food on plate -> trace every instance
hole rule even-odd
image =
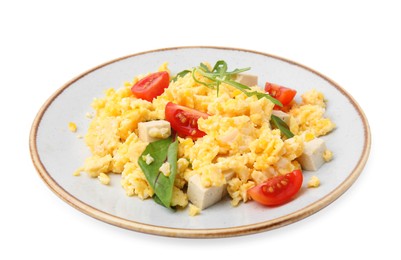
[[[314,175],[313,175],[308,182],[307,185],[308,188],[315,188],[320,186],[320,181],[318,177]]]
[[[83,171],[107,185],[111,181],[107,174],[114,173],[121,174],[121,184],[127,195],[144,199],[153,198],[155,202],[167,208],[189,208],[189,215],[193,216],[218,202],[226,196],[230,197],[232,206],[252,200],[268,206],[277,206],[288,202],[296,196],[303,183],[303,170],[314,171],[333,158],[333,153],[329,150],[321,137],[329,133],[335,128],[335,124],[325,116],[326,103],[322,93],[314,89],[302,94],[300,102],[295,100],[297,90],[266,81],[264,90],[258,86],[258,76],[244,73],[251,68],[228,70],[227,62],[220,60],[213,67],[207,62],[171,75],[166,63],[161,66],[158,72],[138,76],[119,89],[107,89],[103,98],[95,98],[91,106],[96,110],[84,139],[92,154],[77,172]]]
[[[131,89],[132,93],[137,97],[151,102],[154,98],[160,95],[165,91],[163,90],[169,86],[169,73],[165,71],[161,71],[159,72],[153,73],[145,77],[140,80],[135,84],[133,86]]]
[[[100,173],[98,177],[97,177],[102,184],[107,185],[110,183],[110,178],[107,174],[103,173]]]
[[[298,158],[298,162],[302,165],[302,169],[311,171],[315,171],[321,167],[324,163],[325,162],[324,155],[327,150],[326,145],[324,140],[320,138],[314,138],[314,139],[310,141],[304,142],[304,149],[302,155]]]
[[[264,205],[269,206],[276,206],[281,205],[289,201],[297,194],[301,187],[303,182],[303,175],[301,170],[298,169],[284,175],[278,175],[270,178],[258,185],[248,190],[248,193],[252,199]]]
[[[196,215],[200,214],[201,211],[200,208],[199,208],[194,205],[190,203],[189,206],[189,213],[188,211],[189,216],[196,216]]]
[[[75,133],[77,131],[77,127],[76,123],[72,122],[69,122],[68,124],[68,128],[71,132]]]
[[[290,104],[294,98],[297,92],[296,90],[281,86],[277,84],[266,82],[265,87],[265,91],[268,92],[271,96],[275,98],[281,102],[282,106],[275,105],[274,109],[282,109],[286,108],[286,106]]]

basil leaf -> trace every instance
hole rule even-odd
[[[170,208],[174,183],[175,178],[177,170],[177,161],[178,143],[178,139],[173,142],[171,137],[168,138],[153,142],[148,145],[138,160],[138,163],[142,170],[148,182],[154,191],[156,196],[155,197],[156,202],[160,201],[165,207]],[[159,171],[159,169],[164,162],[168,161],[170,165],[170,175],[166,176]],[[149,165],[141,158],[148,154],[155,160]]]
[[[175,82],[178,78],[179,77],[183,77],[187,74],[191,72],[190,70],[184,70],[180,72],[175,75],[170,81],[171,82]]]
[[[278,117],[274,115],[271,115],[271,121],[274,126],[280,130],[282,134],[288,138],[290,138],[294,136],[294,134],[290,131],[288,126],[283,120]]]
[[[158,204],[162,206],[164,206],[163,202],[159,199],[159,198],[156,194],[153,196],[153,200]]]

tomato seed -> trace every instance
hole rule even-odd
[[[180,122],[184,124],[185,122],[186,124],[187,119],[182,113],[178,113],[176,116],[180,121]]]

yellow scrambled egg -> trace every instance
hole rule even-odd
[[[137,162],[148,143],[142,142],[138,137],[138,123],[151,120],[164,119],[164,108],[169,101],[205,112],[211,115],[207,119],[199,118],[198,127],[207,134],[195,141],[190,138],[179,138],[178,167],[173,194],[172,205],[187,206],[188,200],[185,189],[189,178],[195,174],[199,174],[204,187],[226,185],[234,206],[248,199],[247,190],[274,175],[287,173],[301,167],[296,158],[302,154],[304,141],[329,133],[336,126],[324,114],[326,105],[323,94],[315,90],[304,93],[300,104],[294,103],[289,111],[290,119],[290,130],[296,135],[289,139],[283,138],[279,130],[271,129],[270,120],[274,104],[266,98],[259,99],[255,96],[249,97],[229,85],[221,84],[218,97],[216,91],[194,81],[190,73],[173,81],[164,93],[150,102],[136,98],[131,92],[130,87],[142,77],[138,76],[119,89],[107,89],[103,98],[95,98],[92,104],[95,114],[85,137],[86,143],[92,153],[92,157],[86,159],[82,170],[91,176],[99,178],[105,185],[110,181],[105,175],[111,173],[121,174],[121,184],[128,196],[137,196],[142,199],[150,198],[154,193]],[[224,176],[226,171],[234,171],[234,177],[227,182]],[[169,71],[165,63],[158,70]],[[198,213],[193,207],[190,214],[194,215]],[[253,90],[262,91],[256,85]]]
[[[68,129],[72,132],[76,132],[77,130],[77,125],[73,122],[69,122],[68,127]]]

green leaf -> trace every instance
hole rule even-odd
[[[216,62],[211,72],[205,64],[201,63],[199,67],[192,69],[192,76],[195,82],[206,86],[217,91],[217,96],[219,95],[220,85],[222,82],[236,88],[244,93],[248,96],[257,96],[258,99],[264,98],[268,99],[276,105],[283,107],[282,103],[278,100],[274,98],[267,93],[263,93],[255,91],[251,91],[250,92],[251,88],[236,81],[232,80],[233,76],[234,76],[242,72],[250,70],[250,67],[239,69],[235,69],[228,73],[228,65],[224,60],[220,60]],[[195,71],[211,81],[210,83],[205,82],[198,80],[195,76]]]
[[[278,100],[274,98],[267,93],[257,92],[258,91],[254,91],[252,92],[244,92],[246,95],[250,97],[251,96],[255,95],[258,99],[265,98],[269,99],[273,103],[281,107],[284,105]]]
[[[243,90],[250,90],[251,88],[238,82],[230,80],[224,80],[223,82],[236,88],[240,90],[245,93],[247,92]]]
[[[218,61],[217,61],[213,69],[212,68],[212,72],[217,72],[220,77],[224,77],[225,73],[226,74],[228,67],[227,68],[227,63],[225,61],[221,60],[220,60]]]
[[[179,77],[183,77],[187,74],[191,72],[190,70],[184,70],[180,72],[175,75],[170,81],[171,82],[175,82],[178,78]]]
[[[203,82],[199,80],[195,77],[195,73],[196,69],[194,68],[192,72],[192,76],[193,80],[199,84],[201,84],[213,89],[214,89],[215,85],[215,83],[209,83]],[[201,70],[197,70],[197,72],[198,72],[203,75],[202,73],[205,73],[200,71],[203,71]]]
[[[158,204],[162,206],[164,206],[163,202],[159,199],[157,195],[156,194],[153,196],[153,200]]]
[[[171,201],[175,178],[177,171],[177,161],[178,143],[178,139],[173,142],[171,137],[168,138],[153,142],[148,145],[138,160],[138,163],[142,170],[148,182],[154,191],[157,198],[157,200],[155,196],[155,201],[160,200],[165,207],[170,208]],[[164,162],[168,161],[170,165],[170,175],[166,176],[158,171],[159,169]],[[142,156],[146,156],[148,153],[154,160],[149,166],[142,158]]]
[[[210,72],[209,68],[203,63],[200,63],[200,67],[199,65],[200,69],[201,69],[206,72]]]
[[[288,138],[290,138],[294,136],[294,135],[290,130],[288,126],[283,120],[278,117],[274,115],[271,115],[271,121],[274,126],[280,130],[282,134]]]
[[[225,74],[229,75],[233,75],[241,73],[247,71],[251,69],[250,67],[246,67],[248,68],[236,69],[231,72],[228,72]]]
[[[165,206],[161,200],[160,200],[156,194],[152,197],[154,201],[155,202],[160,205],[164,207]],[[176,211],[176,208],[175,207],[171,207],[169,208],[173,210]]]

